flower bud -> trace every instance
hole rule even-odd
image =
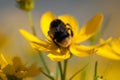
[[[32,0],[16,0],[17,4],[17,8],[18,6],[21,10],[26,11],[27,11],[27,12],[32,10],[34,7],[34,1]]]

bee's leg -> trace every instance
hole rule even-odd
[[[69,23],[65,24],[67,25],[71,28],[72,28],[70,24]]]
[[[55,44],[59,47],[60,47],[58,43],[57,43],[55,38],[53,36],[49,30],[48,33],[49,36]]]
[[[48,32],[48,36],[52,39],[53,39],[53,36],[49,30]]]
[[[68,28],[67,27],[67,31],[71,30],[70,31],[71,36],[73,36],[73,31],[72,31],[71,27],[72,28],[70,24],[69,23],[65,24],[67,25],[71,28]]]
[[[70,34],[73,38],[73,30],[72,32],[71,28],[67,28],[67,31],[70,31]]]
[[[61,46],[58,44],[54,38],[51,40],[59,47]]]

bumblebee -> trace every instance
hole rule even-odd
[[[71,40],[73,36],[73,32],[71,28],[71,25],[69,24],[63,24],[65,23],[60,20],[60,19],[56,19],[54,20],[50,23],[50,27],[48,33],[48,34],[55,44],[60,47],[65,47],[65,48],[69,47],[70,43],[71,45]],[[70,27],[67,27],[68,26]]]

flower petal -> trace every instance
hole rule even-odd
[[[1,52],[0,54],[0,62],[2,60],[7,66],[8,62],[5,57]]]
[[[111,47],[107,45],[98,49],[97,54],[103,57],[116,60],[120,60],[120,53],[118,56],[118,53],[114,52],[111,48]]]
[[[81,57],[85,57],[90,55],[94,53],[95,51],[95,50],[92,46],[88,46],[78,45],[72,45],[70,48],[71,53],[77,56]]]
[[[36,63],[32,63],[30,67],[28,67],[28,71],[26,75],[28,77],[33,77],[37,75],[41,72],[42,72],[43,68],[42,70],[42,67],[37,67],[37,64]]]
[[[43,44],[35,42],[31,42],[30,45],[31,43],[32,48],[45,52],[54,53],[59,53],[59,48],[54,44],[47,42],[45,43],[47,44]]]
[[[70,49],[71,53],[77,56],[82,57],[88,56],[95,53],[98,49],[104,46],[112,40],[112,38],[107,39],[109,40],[103,41],[101,38],[101,43],[96,45],[88,46],[80,45],[76,44],[72,44],[70,47]]]
[[[57,45],[50,43],[52,44],[47,43],[46,45],[48,46],[44,47],[39,45],[41,44],[35,43],[31,43],[32,47],[36,49],[41,50],[45,52],[49,52],[48,56],[51,60],[56,61],[61,61],[69,58],[70,56],[70,54],[68,50],[66,49],[61,49],[56,46]]]
[[[43,14],[40,21],[40,26],[44,35],[49,39],[50,39],[48,35],[48,33],[51,21],[52,21],[56,18],[54,14],[51,12],[47,12]]]
[[[67,50],[62,50],[59,54],[57,53],[52,53],[48,54],[48,56],[51,60],[56,61],[60,61],[70,58],[70,52]],[[61,53],[62,53],[62,54],[61,55]]]
[[[39,39],[33,35],[24,30],[21,29],[20,32],[30,43],[30,44],[32,47],[32,48],[45,52],[54,53],[58,54],[56,53],[60,53],[60,51],[58,47],[59,46],[57,46],[52,42],[48,41],[50,42],[46,41],[44,41]]]
[[[120,54],[120,38],[119,38],[117,39],[116,39],[111,42],[111,46],[114,51]]]
[[[70,25],[69,28],[71,25],[71,28],[73,32],[74,36],[78,33],[78,26],[79,26],[77,21],[73,16],[69,15],[60,15],[62,16],[58,16],[58,19],[62,20],[65,24],[69,24]]]
[[[22,29],[19,30],[23,37],[27,39],[28,41],[33,42],[38,42],[42,44],[43,43],[44,45],[45,42],[44,41],[39,39],[33,35]]]
[[[100,13],[96,15],[83,26],[78,35],[76,38],[78,40],[75,42],[79,43],[86,40],[92,36],[97,32],[101,25],[103,21],[103,14]],[[79,37],[78,38],[78,36],[79,36]]]
[[[120,54],[119,50],[120,42],[118,45],[118,41],[120,40],[113,40],[109,42],[110,43],[98,48],[96,53],[101,56],[105,57],[106,58],[117,60],[120,60]],[[117,45],[116,43],[117,41]],[[103,43],[103,40],[102,41]]]
[[[33,48],[43,51],[47,51],[47,46],[48,44],[44,41],[39,39],[33,35],[24,30],[21,29],[20,32],[30,43]]]

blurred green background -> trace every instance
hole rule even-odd
[[[40,17],[43,13],[47,11],[51,11],[57,15],[68,14],[72,15],[73,16],[78,20],[79,24],[80,27],[88,21],[91,17],[100,12],[104,14],[104,22],[102,27],[106,27],[101,37],[105,39],[106,39],[112,36],[114,38],[116,38],[120,36],[120,0],[34,0],[35,2],[35,7],[32,11],[33,20],[37,34],[40,37],[44,38],[39,26]],[[38,54],[31,54],[35,52],[30,46],[26,40],[20,35],[19,30],[21,28],[31,32],[29,25],[27,14],[16,7],[16,1],[14,0],[0,0],[0,53],[4,53],[8,58],[12,58],[14,56],[21,56],[23,61],[24,60],[26,63],[30,63],[36,61],[38,62],[38,65],[41,65],[39,61],[40,60]],[[93,57],[93,64],[90,66],[92,66],[88,76],[89,78],[85,80],[92,80],[93,75],[93,71],[94,65],[95,60],[98,60],[98,71],[99,75],[101,75],[105,77],[105,79],[103,80],[120,80],[120,61],[117,61],[103,58],[99,56],[95,55]],[[88,57],[84,58],[74,57],[70,60],[68,67],[69,65],[68,72],[68,76],[72,75],[74,71],[76,71],[83,67],[87,61]],[[49,59],[46,57],[45,57],[49,67],[50,67],[51,71],[55,72],[55,62],[53,62]],[[48,80],[46,77],[41,74],[34,79],[35,80]],[[79,75],[74,79],[77,80],[81,80],[80,77],[80,75]]]

